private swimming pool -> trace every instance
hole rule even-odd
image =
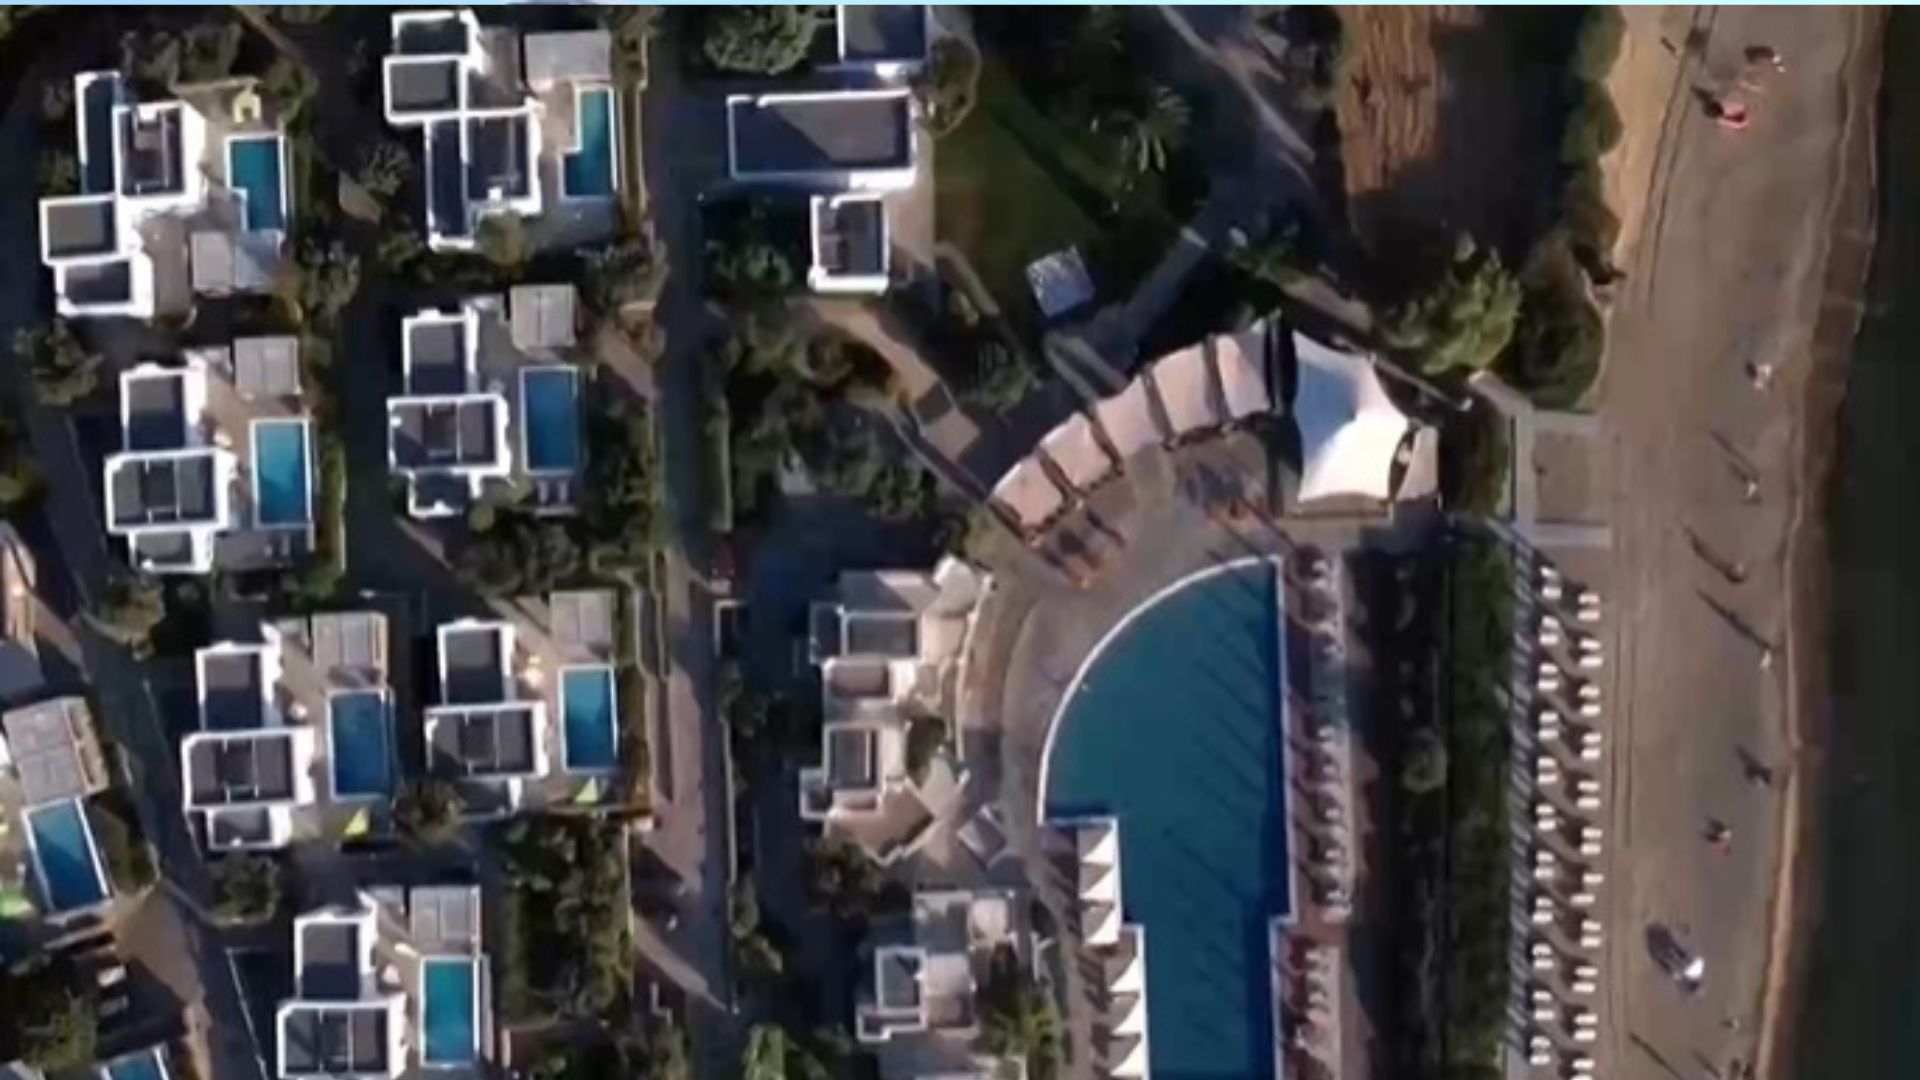
[[[1272,1077],[1274,1068],[1269,922],[1290,912],[1289,857],[1284,801],[1283,663],[1278,563],[1251,558],[1202,572],[1149,599],[1114,628],[1083,665],[1055,721],[1043,774],[1044,810],[1050,819],[1109,813],[1119,817],[1124,914],[1146,928],[1150,1069],[1161,1077]]]
[[[614,126],[612,89],[599,87],[579,90],[576,99],[576,110],[579,147],[563,157],[563,189],[566,196],[572,198],[604,198],[612,195],[615,187]]]
[[[392,761],[388,699],[384,692],[376,690],[357,690],[334,693],[328,699],[328,726],[333,796],[344,799],[383,797],[392,794]]]
[[[615,768],[618,760],[615,676],[613,668],[606,665],[563,668],[560,691],[560,705],[563,721],[562,755],[564,768],[570,771],[606,771]]]
[[[445,1066],[469,1063],[477,1057],[478,1041],[476,960],[463,957],[432,957],[422,960],[422,1062],[429,1066]]]
[[[258,524],[271,527],[302,526],[311,522],[309,473],[308,423],[303,419],[255,420],[252,425],[252,447],[255,508]]]
[[[48,905],[56,913],[70,912],[92,907],[107,899],[109,891],[96,846],[79,800],[67,800],[32,809],[27,815],[30,847]]]
[[[579,374],[573,367],[558,366],[522,369],[522,432],[527,471],[539,473],[571,473],[580,466]]]
[[[285,145],[279,135],[231,137],[227,142],[229,187],[243,196],[246,230],[252,232],[285,230],[286,202],[282,163]]]

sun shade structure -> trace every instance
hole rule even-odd
[[[1264,322],[1241,333],[1222,335],[1214,339],[1213,355],[1228,417],[1235,422],[1272,411],[1273,399],[1270,387],[1268,340],[1270,327]]]
[[[1386,395],[1370,357],[1337,351],[1296,333],[1293,340],[1298,364],[1298,385],[1292,411],[1300,433],[1302,465],[1298,499],[1302,502],[1344,496],[1385,501],[1391,497],[1391,471],[1398,448],[1410,430],[1409,420]]]
[[[1092,423],[1085,414],[1076,413],[1050,431],[1041,441],[1041,449],[1073,487],[1082,493],[1090,491],[1112,476],[1116,465],[1096,437]]]
[[[992,490],[991,495],[1015,520],[1022,529],[1037,530],[1053,519],[1065,507],[1065,497],[1047,474],[1038,457],[1030,456],[1019,461],[1006,472]]]
[[[1154,363],[1149,376],[1165,410],[1175,438],[1196,434],[1218,426],[1222,419],[1214,403],[1211,372],[1204,345],[1194,345],[1169,354]]]
[[[1120,392],[1097,403],[1092,412],[1116,454],[1124,461],[1160,441],[1159,426],[1153,417],[1146,385],[1137,378]]]

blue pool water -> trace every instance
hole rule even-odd
[[[43,885],[49,905],[56,913],[85,909],[106,899],[109,890],[94,856],[90,834],[79,801],[69,800],[33,809],[27,815]]]
[[[255,423],[253,430],[254,471],[257,497],[256,515],[260,524],[272,526],[303,525],[311,521],[307,456],[307,428],[304,421],[264,421]]]
[[[580,465],[580,421],[578,399],[578,374],[572,367],[526,369],[523,373],[523,427],[528,470],[536,472],[572,472]]]
[[[392,758],[390,747],[388,708],[384,695],[376,690],[337,693],[329,699],[329,716],[333,789],[336,797],[355,798],[384,796],[392,793]]]
[[[475,963],[468,959],[433,958],[424,961],[422,1019],[424,1034],[423,1059],[427,1064],[442,1065],[470,1062],[475,1057],[476,1035]]]
[[[563,673],[561,695],[563,713],[564,763],[569,770],[607,770],[617,766],[614,672],[610,667],[570,668]]]
[[[161,1062],[159,1049],[148,1049],[119,1058],[105,1067],[107,1080],[165,1080],[166,1072]]]
[[[282,174],[282,141],[279,136],[233,138],[228,141],[229,187],[245,195],[245,226],[248,231],[284,230],[286,210],[283,199]]]
[[[1145,926],[1151,1070],[1159,1078],[1273,1077],[1274,1067],[1268,920],[1288,911],[1288,860],[1283,803],[1282,667],[1275,565],[1262,560],[1195,579],[1142,611],[1112,638],[1086,669],[1053,737],[1045,796],[1049,818],[1111,813],[1120,819],[1122,892],[1126,918]]]
[[[578,99],[578,124],[580,148],[565,155],[563,162],[563,181],[565,194],[575,197],[606,197],[612,195],[614,188],[613,154],[614,148],[612,94],[609,89],[582,91]]]

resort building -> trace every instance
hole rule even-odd
[[[934,1077],[997,1077],[1006,1075],[1004,1064],[981,1054],[975,1044],[980,1031],[978,997],[998,972],[1032,971],[1027,898],[1013,889],[987,888],[976,890],[932,890],[916,892],[907,916],[877,926],[869,941],[870,962],[855,1002],[855,1038],[875,1053],[882,1077],[893,1080]]]
[[[534,285],[515,287],[506,299],[490,296],[467,298],[456,311],[423,310],[402,320],[402,393],[388,399],[388,456],[391,472],[407,481],[409,513],[420,519],[453,518],[493,490],[538,513],[569,513],[577,506],[585,461],[581,409],[583,370],[574,360],[576,304],[572,286]]]
[[[917,108],[908,81],[925,66],[934,25],[926,5],[843,6],[836,8],[834,54],[821,68],[831,81],[803,89],[727,96],[728,177],[734,184],[807,199],[807,286],[816,293],[877,295],[886,292],[892,278],[888,194],[912,189],[919,179]]]
[[[482,25],[471,8],[400,12],[392,16],[392,50],[382,64],[385,119],[395,127],[421,133],[425,225],[428,245],[436,250],[473,250],[479,247],[483,221],[503,214],[522,218],[536,247],[571,246],[609,236],[617,224],[621,158],[609,34],[603,31],[521,34],[517,29]]]
[[[97,911],[113,895],[105,865],[89,816],[88,799],[106,789],[111,779],[86,701],[78,697],[61,697],[14,709],[0,715],[0,883],[0,917],[16,917],[36,911],[57,920]]]
[[[183,789],[189,815],[197,820],[209,851],[270,850],[307,838],[350,840],[385,831],[396,784],[392,694],[388,684],[389,644],[385,616],[370,612],[339,612],[278,621],[261,627],[258,642],[221,642],[198,650],[195,665],[199,729],[182,740]]]
[[[494,1028],[490,959],[484,948],[481,891],[475,886],[425,886],[408,889],[380,887],[360,891],[350,902],[306,912],[293,920],[293,997],[277,1006],[275,1075],[286,1080],[320,1080],[339,1077],[466,1076],[487,1074],[493,1056]]]
[[[463,620],[438,627],[436,658],[442,703],[425,710],[424,733],[430,772],[456,784],[469,816],[490,817],[559,804],[585,808],[611,803],[626,725],[641,723],[642,717],[622,715],[620,607],[613,589],[588,589],[517,598],[510,606],[512,617],[500,620]]]
[[[922,762],[925,777],[916,781],[909,763],[910,730],[914,724],[951,725],[956,714],[965,657],[980,605],[993,586],[990,576],[966,562],[947,556],[931,571],[848,571],[839,577],[835,598],[813,604],[810,615],[809,656],[820,672],[823,712],[821,764],[800,769],[800,809],[802,817],[859,844],[884,863],[904,853],[956,794],[958,781],[948,760]]]
[[[1339,351],[1296,332],[1292,337],[1296,389],[1290,411],[1300,433],[1301,461],[1297,499],[1303,503],[1340,499],[1378,504],[1393,500],[1397,482],[1407,469],[1414,426],[1385,392],[1372,356]]]
[[[194,296],[266,292],[280,267],[291,219],[286,142],[281,119],[249,79],[179,88],[179,99],[140,102],[128,80],[115,71],[88,71],[73,76],[78,192],[40,200],[41,261],[52,271],[57,311],[67,317],[122,316],[142,319],[189,312]]]
[[[298,340],[289,336],[239,338],[230,345],[186,349],[178,365],[145,362],[120,374],[121,450],[107,457],[104,468],[107,532],[126,541],[131,563],[145,573],[206,573],[214,569],[245,570],[288,565],[312,552],[314,452],[312,424],[302,404]]]

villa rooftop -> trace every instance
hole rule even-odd
[[[928,8],[924,5],[836,5],[838,49],[840,60],[849,63],[871,63],[886,62],[917,63],[925,60],[928,50]]]
[[[189,806],[204,808],[288,801],[296,797],[295,737],[291,731],[258,732],[195,739],[186,745]]]
[[[832,177],[913,169],[912,101],[908,90],[816,91],[760,95],[735,95],[728,99],[730,169],[735,179]]]
[[[11,710],[0,716],[0,730],[4,730],[4,758],[12,763],[25,805],[30,807],[69,798],[82,798],[105,789],[108,782],[105,761],[94,731],[92,718],[84,697],[62,697]]]

